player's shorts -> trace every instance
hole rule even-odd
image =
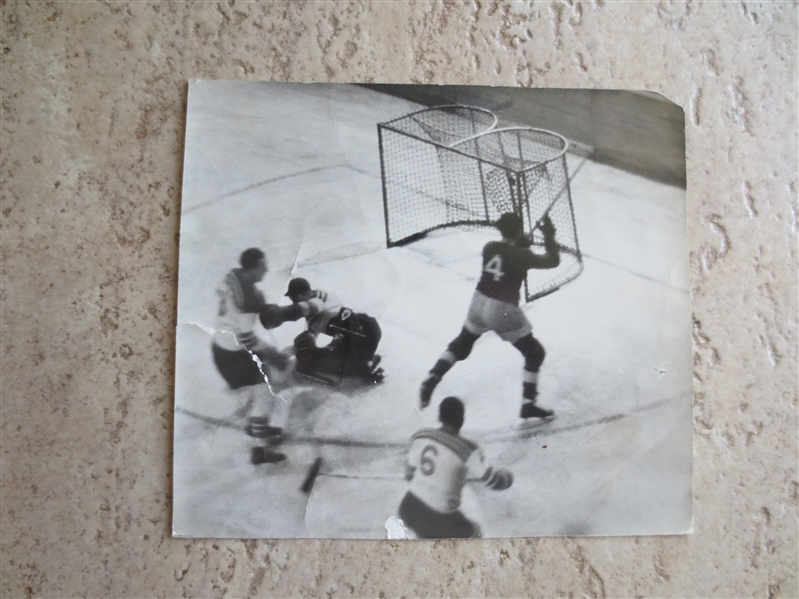
[[[464,516],[459,510],[449,513],[436,512],[411,492],[407,492],[399,507],[398,514],[404,525],[413,530],[419,539],[454,538],[477,538],[481,536],[479,527]]]
[[[253,360],[253,356],[246,350],[227,350],[213,343],[212,348],[213,356],[216,367],[228,384],[230,388],[234,390],[243,387],[264,383],[264,376],[257,363]]]
[[[517,306],[491,298],[476,290],[475,292],[466,317],[465,328],[476,335],[481,335],[489,331],[494,331],[504,340],[512,343],[532,332],[532,326],[522,310]]]

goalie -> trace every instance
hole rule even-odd
[[[331,385],[337,384],[345,377],[357,377],[371,383],[380,383],[384,378],[384,371],[379,366],[381,357],[375,353],[382,335],[381,329],[376,319],[364,313],[358,313],[346,307],[333,295],[321,290],[313,290],[306,279],[296,278],[290,281],[286,295],[292,301],[292,305],[283,307],[272,305],[265,307],[261,313],[261,323],[266,329],[278,327],[285,322],[306,319],[308,328],[294,339],[297,372]],[[319,346],[316,341],[321,333],[333,338],[327,345]]]

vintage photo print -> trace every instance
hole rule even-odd
[[[692,528],[692,356],[687,244],[684,115],[681,108],[658,94],[631,91],[193,81],[189,85],[181,222],[175,401],[173,534],[178,537],[402,539],[600,535],[686,534]]]

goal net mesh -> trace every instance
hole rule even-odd
[[[496,117],[488,111],[460,106],[430,108],[378,125],[388,247],[409,243],[436,229],[444,227],[456,227],[498,235],[493,225],[503,213],[512,212],[522,217],[526,234],[533,239],[532,251],[543,252],[543,239],[535,224],[548,213],[556,229],[556,238],[561,258],[560,265],[553,269],[529,271],[525,283],[525,299],[529,301],[550,293],[580,274],[582,265],[573,213],[565,154],[567,143],[565,139],[551,132],[523,127],[495,129]]]

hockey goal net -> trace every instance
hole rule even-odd
[[[560,265],[554,269],[529,271],[525,283],[526,302],[547,295],[580,274],[582,265],[573,212],[566,159],[567,141],[555,133],[527,127],[496,128],[496,115],[481,109],[459,106],[448,106],[428,109],[378,125],[387,244],[391,247],[412,242],[439,228],[456,227],[497,235],[493,225],[503,213],[512,212],[523,218],[525,233],[533,239],[533,251],[543,251],[543,239],[536,225],[547,213],[556,227],[556,239],[560,252]]]

